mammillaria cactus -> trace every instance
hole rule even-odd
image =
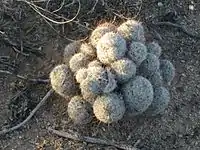
[[[98,42],[103,35],[109,32],[116,32],[117,29],[116,29],[115,25],[114,25],[110,23],[106,23],[99,25],[92,33],[90,37],[90,41],[93,46],[96,47]]]
[[[82,68],[77,71],[75,77],[76,75],[76,80],[79,84],[80,83],[86,79],[87,77],[87,69],[86,68]]]
[[[75,72],[84,67],[87,67],[88,63],[93,59],[91,57],[82,53],[77,53],[73,56],[72,57],[69,62],[70,68],[72,71],[73,72]]]
[[[91,84],[90,90],[95,93],[98,94],[102,93],[104,88],[105,88],[108,82],[107,77],[107,73],[105,68],[101,67],[89,67],[87,71],[88,73],[87,79],[90,80]]]
[[[100,61],[104,64],[109,64],[117,60],[123,58],[127,50],[127,47],[126,42],[118,33],[110,32],[108,33],[107,33],[101,38],[97,44],[97,56]]]
[[[112,71],[113,69],[115,76],[116,74],[116,78],[119,83],[124,83],[126,82],[134,76],[135,76],[136,72],[136,66],[131,60],[127,59],[122,59],[118,60],[112,63],[111,65]]]
[[[154,98],[151,104],[147,110],[146,113],[148,115],[154,116],[158,114],[162,114],[168,105],[168,104],[170,100],[170,94],[168,90],[164,87],[156,87],[154,90]]]
[[[145,78],[141,76],[136,76],[136,77],[123,85],[122,89],[122,93],[124,97],[125,104],[126,110],[126,114],[128,117],[135,116],[142,113],[149,107],[153,100],[153,88],[150,82]]]
[[[145,41],[144,33],[144,29],[141,23],[142,22],[140,22],[133,20],[129,20],[121,24],[118,28],[118,32],[128,41],[134,41],[144,43]]]
[[[97,119],[101,121],[102,122],[106,123],[110,123],[115,122],[121,119],[122,119],[123,115],[124,115],[125,109],[124,103],[120,96],[114,93],[109,93],[111,94],[107,94],[100,96],[99,95],[94,103],[93,108],[93,110],[95,115]]]
[[[69,117],[73,120],[75,124],[81,124],[79,125],[85,124],[89,124],[87,123],[91,122],[93,114],[92,111],[92,106],[80,96],[76,96],[72,97],[72,98],[68,104],[68,108],[67,110]]]
[[[80,87],[82,96],[84,100],[88,101],[89,103],[93,104],[96,99],[96,98],[98,95],[91,91],[95,89],[94,88],[91,84],[92,82],[90,80],[86,79],[80,83]],[[91,90],[92,87],[93,89]]]
[[[154,72],[158,71],[160,66],[160,64],[159,60],[154,54],[148,53],[148,54],[146,58],[141,64],[139,68],[141,73],[144,74],[152,74]]]
[[[80,47],[80,52],[86,55],[88,55],[92,57],[96,57],[96,51],[94,47],[91,47],[93,46],[87,43],[82,43]]]
[[[159,87],[163,85],[163,79],[160,72],[159,71],[155,71],[157,72],[154,72],[150,74],[141,74],[150,81],[154,88],[155,87]]]
[[[103,90],[103,93],[109,93],[113,91],[113,89],[114,91],[117,86],[117,83],[115,75],[112,73],[110,68],[106,68],[107,74],[107,81],[108,81],[106,86]]]
[[[102,67],[102,63],[101,62],[97,60],[95,60],[91,61],[88,65],[88,67]]]
[[[160,57],[162,50],[159,44],[153,41],[153,42],[147,44],[147,49],[148,53],[150,53],[156,55],[158,57]]]
[[[175,75],[175,69],[172,63],[168,60],[160,60],[160,71],[163,78],[163,80],[166,84],[170,85],[172,80],[173,80],[173,79]]]
[[[147,53],[147,49],[145,45],[139,42],[132,42],[129,47],[128,53],[127,54],[130,59],[135,63],[136,63],[137,66],[139,66],[142,62],[143,61],[146,59]]]
[[[64,50],[63,58],[63,62],[67,65],[69,65],[69,61],[74,54],[79,52],[81,44],[81,42],[76,41],[74,42],[73,42],[67,45]]]
[[[70,118],[77,124],[86,124],[90,122],[92,117],[92,110],[97,119],[100,121],[108,124],[120,120],[124,117],[133,117],[144,113],[147,116],[152,116],[163,113],[169,102],[171,96],[167,88],[175,76],[175,69],[172,63],[167,60],[160,59],[162,51],[160,45],[155,42],[145,43],[144,29],[141,23],[134,20],[128,20],[117,28],[117,27],[110,23],[105,23],[98,26],[92,33],[88,43],[74,42],[66,46],[64,54],[64,63],[67,65],[60,65],[54,68],[50,74],[51,85],[54,90],[63,97],[74,96],[70,101],[68,105],[68,113]],[[81,96],[75,96],[76,92],[80,92]],[[79,87],[80,91],[77,91],[77,84]]]
[[[51,71],[50,75],[50,79],[52,87],[56,92],[57,93],[64,97],[67,97],[73,95],[75,93],[76,89],[77,88],[75,84],[75,80],[73,76],[73,74],[69,68],[69,67],[63,64],[57,66]]]

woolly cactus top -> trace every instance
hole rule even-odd
[[[162,50],[160,46],[157,42],[153,41],[153,42],[147,44],[147,47],[148,53],[151,53],[157,56],[158,57],[160,57]]]
[[[172,63],[168,60],[160,59],[162,51],[160,45],[156,42],[146,43],[144,29],[141,23],[134,20],[129,20],[117,27],[110,23],[105,23],[100,25],[92,32],[88,43],[74,42],[65,47],[64,54],[64,60],[65,65],[59,65],[54,68],[50,74],[52,88],[59,94],[64,97],[75,95],[74,91],[78,90],[75,85],[79,85],[80,95],[72,98],[68,105],[68,112],[69,116],[75,123],[84,124],[88,123],[92,120],[89,112],[93,106],[93,113],[99,121],[106,123],[111,123],[122,119],[126,116],[134,118],[134,116],[142,114],[155,115],[162,113],[169,103],[170,98],[170,94],[167,88],[172,81],[175,75],[175,69]]]
[[[153,100],[153,88],[150,82],[145,78],[141,76],[137,76],[137,77],[131,80],[125,84],[123,85],[122,90],[122,94],[124,95],[124,99],[127,110],[127,112],[126,110],[128,116],[135,116],[144,112],[151,104]]]
[[[63,64],[57,66],[51,71],[50,75],[50,79],[52,87],[58,94],[64,97],[67,97],[74,94],[76,89],[76,86],[75,81],[73,75],[73,74],[69,68],[69,67]]]
[[[109,32],[115,32],[116,30],[116,28],[113,24],[109,23],[106,23],[99,25],[92,33],[90,37],[90,41],[93,46],[96,47],[98,42],[104,34],[105,34]]]
[[[73,55],[69,62],[69,65],[72,72],[75,72],[84,67],[87,67],[88,63],[93,59],[91,57],[82,53],[76,53],[75,55],[74,53],[74,57]]]
[[[139,42],[132,42],[130,45],[129,50],[127,54],[129,58],[133,61],[139,66],[146,58],[147,54],[147,50],[145,45]]]
[[[100,96],[99,95],[94,103],[93,108],[95,116],[101,121],[105,123],[110,123],[115,122],[121,119],[122,119],[123,116],[125,111],[125,108],[123,100],[120,97],[120,96],[114,93],[109,93],[111,94],[107,94]]]
[[[69,117],[73,120],[75,124],[86,124],[90,122],[91,122],[92,118],[92,106],[81,97],[79,96],[74,96],[70,101],[68,105],[68,109],[67,109]]]
[[[144,43],[145,41],[144,33],[144,29],[141,22],[140,22],[133,20],[129,20],[125,22],[118,27],[118,32],[128,41],[135,41]]]
[[[118,60],[112,63],[111,66],[111,67],[113,71],[116,76],[117,81],[120,83],[124,83],[128,81],[129,79],[133,78],[133,77],[136,73],[136,66],[131,60],[127,59],[122,59]]]
[[[97,56],[100,61],[104,64],[108,64],[112,63],[112,62],[122,58],[125,54],[127,50],[127,48],[126,41],[123,39],[124,38],[117,33],[111,32],[107,33],[99,40],[99,41],[97,45]]]

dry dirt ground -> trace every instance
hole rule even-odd
[[[134,118],[131,120],[123,120],[110,125],[100,124],[95,120],[89,125],[82,127],[74,126],[68,117],[66,111],[68,101],[54,94],[47,102],[26,125],[22,128],[6,135],[0,136],[0,149],[5,150],[30,150],[34,149],[43,150],[58,150],[63,149],[76,150],[89,149],[93,150],[100,149],[115,149],[117,148],[94,144],[78,142],[59,137],[47,131],[47,127],[51,127],[60,130],[70,130],[77,131],[84,135],[99,137],[112,140],[125,142],[128,144],[134,145],[137,141],[136,147],[142,150],[200,150],[200,40],[196,38],[192,38],[176,28],[167,26],[151,26],[149,22],[169,21],[186,27],[189,32],[196,35],[200,35],[200,2],[197,0],[192,1],[188,0],[165,0],[161,1],[157,0],[99,0],[93,12],[91,10],[96,1],[81,0],[81,8],[77,17],[74,21],[62,25],[56,24],[46,20],[32,9],[26,2],[3,0],[0,3],[0,70],[8,70],[16,74],[20,74],[27,77],[34,78],[41,78],[46,79],[51,69],[57,64],[62,63],[62,55],[65,45],[70,42],[69,38],[75,40],[84,39],[90,34],[92,29],[101,22],[109,21],[118,24],[126,20],[126,18],[134,18],[143,22],[149,39],[157,39],[163,49],[163,53],[162,58],[166,58],[172,61],[176,68],[176,76],[171,87],[171,101],[169,106],[164,115],[154,118]],[[27,117],[29,113],[36,105],[50,88],[48,84],[35,83],[31,83],[0,72],[0,129],[2,129],[13,126],[17,124]],[[76,15],[78,7],[77,1],[73,4],[69,6],[72,1],[53,0],[49,1],[35,1],[34,4],[51,12],[55,11],[56,14],[69,19]],[[42,13],[51,18],[58,21],[64,21],[63,19],[42,10],[38,9]]]

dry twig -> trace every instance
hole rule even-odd
[[[174,27],[178,29],[184,33],[192,38],[199,39],[200,39],[200,36],[196,35],[195,35],[191,33],[184,27],[180,25],[170,22],[159,22],[155,23],[152,23],[152,25],[159,26],[167,26]]]
[[[19,1],[27,3],[31,8],[41,16],[47,20],[52,22],[56,24],[64,24],[72,22],[76,19],[79,14],[81,7],[81,5],[80,0],[77,0],[78,4],[79,4],[77,12],[75,16],[71,19],[69,19],[65,21],[56,21],[52,19],[51,19],[39,11],[37,10],[39,9],[44,11],[55,15],[53,12],[49,12],[49,11],[42,8],[38,6],[31,2],[29,2],[26,0],[17,0]],[[62,18],[61,16],[60,18]]]
[[[89,14],[93,13],[96,7],[99,0],[95,0],[95,3],[91,10],[88,12],[86,13]]]
[[[22,40],[19,47],[18,44],[12,41],[5,32],[0,31],[1,36],[0,37],[1,38],[5,41],[4,42],[12,47],[14,51],[25,56],[29,56],[30,55],[22,51],[24,48],[22,44]],[[42,52],[41,53],[38,49],[36,53],[35,49],[32,48],[28,46],[26,46],[24,47],[29,50],[27,51],[36,55],[41,55],[41,56],[43,55]],[[20,49],[21,49],[21,51],[17,50]]]
[[[60,11],[63,7],[65,3],[65,0],[63,0],[59,8],[53,11],[53,13]]]
[[[51,95],[53,93],[53,89],[50,89],[44,97],[37,105],[31,112],[30,114],[24,121],[13,127],[8,129],[3,129],[1,132],[0,130],[0,135],[3,135],[18,129],[26,124],[34,115],[37,111],[46,101]]]
[[[25,56],[30,56],[30,55],[23,52],[24,51],[19,51],[18,49],[13,46],[13,48],[12,46],[13,50],[20,54],[24,55]]]
[[[29,79],[25,77],[20,75],[16,75],[8,71],[4,70],[0,70],[0,73],[4,73],[9,75],[13,75],[20,79],[29,81],[30,82],[34,82],[45,83],[49,83],[50,82],[49,79]]]
[[[96,144],[106,145],[113,146],[120,149],[127,150],[140,150],[130,145],[123,144],[107,140],[103,139],[95,138],[94,137],[82,136],[76,132],[70,132],[72,133],[60,131],[52,129],[53,128],[48,128],[48,130],[57,135],[63,137],[74,140],[79,141],[91,143]]]

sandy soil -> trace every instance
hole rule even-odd
[[[67,100],[62,98],[55,94],[47,102],[24,127],[7,135],[0,137],[0,149],[4,150],[30,150],[34,149],[43,150],[59,150],[63,149],[67,150],[98,149],[117,149],[113,147],[77,142],[59,137],[47,131],[47,127],[51,127],[60,130],[72,130],[77,131],[84,135],[94,136],[117,141],[123,141],[129,144],[133,145],[137,142],[136,147],[142,150],[200,150],[200,46],[200,42],[197,38],[192,38],[175,28],[167,26],[147,28],[151,21],[155,22],[160,21],[170,21],[185,26],[189,32],[196,35],[200,35],[200,4],[198,0],[194,1],[184,0],[163,1],[162,4],[155,0],[150,1],[146,0],[116,0],[106,1],[99,0],[93,12],[89,12],[96,2],[81,1],[81,10],[75,21],[63,25],[59,25],[47,22],[37,13],[31,9],[29,5],[23,2],[8,1],[4,0],[0,2],[0,69],[8,70],[21,75],[33,78],[41,78],[46,79],[51,69],[57,64],[62,63],[62,55],[65,45],[70,42],[68,38],[76,40],[86,38],[94,27],[100,23],[106,21],[113,22],[117,25],[128,18],[134,18],[143,22],[149,39],[161,37],[158,41],[163,50],[162,58],[166,58],[172,61],[176,68],[176,76],[171,87],[171,99],[170,104],[164,115],[154,118],[134,118],[131,120],[124,120],[110,125],[100,124],[95,120],[90,124],[84,127],[78,127],[74,125],[68,117],[66,112],[67,104]],[[27,117],[30,112],[47,92],[50,86],[45,84],[34,84],[0,73],[0,129],[13,126],[20,122]],[[69,7],[66,6],[72,1],[64,3],[64,7],[56,13],[67,18],[72,18],[76,13],[78,6],[77,2]],[[37,5],[44,8],[48,6],[48,10],[52,12],[60,7],[62,0],[55,1],[50,1],[48,5],[44,2],[34,3]],[[13,46],[19,50],[23,50],[23,54],[14,51]],[[59,19],[47,13],[48,16],[54,19]],[[19,97],[15,98],[18,92],[22,93]],[[189,9],[190,5],[194,6],[193,10]]]

